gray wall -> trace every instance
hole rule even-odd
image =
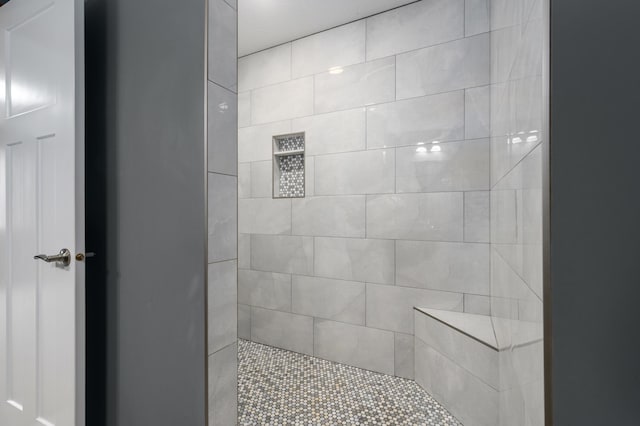
[[[553,0],[551,14],[551,131],[550,154],[551,198],[551,270],[553,423],[558,426],[571,425],[638,424],[638,408],[640,401],[640,332],[637,302],[640,298],[639,226],[640,204],[638,194],[640,146],[637,136],[638,108],[640,99],[638,46],[640,42],[637,23],[640,12],[640,3],[630,0]]]
[[[490,178],[489,118],[490,46],[488,1],[480,0],[425,0],[241,58],[239,62],[239,248],[239,323],[240,337],[388,374],[413,378],[413,305],[489,315],[489,200]],[[272,135],[306,131],[306,197],[302,199],[272,199]]]
[[[90,207],[88,212],[102,210],[106,223],[91,223],[87,241],[94,242],[100,263],[94,264],[106,272],[106,281],[100,283],[100,274],[94,272],[92,276],[103,295],[106,320],[103,325],[97,320],[90,322],[88,332],[106,333],[106,340],[101,343],[106,349],[105,369],[93,375],[92,387],[105,382],[106,415],[88,412],[88,423],[124,426],[155,425],[204,425],[206,413],[205,287],[206,248],[204,63],[205,3],[201,0],[172,1],[168,0],[93,0],[88,3],[87,50],[91,50],[87,64],[88,96],[88,149],[94,157],[86,162],[97,169],[87,172],[97,180],[87,182],[87,193],[102,191],[103,196],[88,196],[96,203],[103,203],[102,208]],[[100,302],[100,295],[93,293],[90,302]]]
[[[236,2],[229,0],[209,0],[208,29],[208,74],[207,89],[208,131],[208,284],[208,388],[209,426],[224,426],[236,424],[237,420],[237,181],[237,96],[236,92],[237,68],[237,21]]]

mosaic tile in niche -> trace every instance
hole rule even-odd
[[[297,134],[274,136],[274,171],[275,187],[274,197],[280,198],[305,197],[305,159],[304,155],[305,143],[305,137],[304,133],[297,133]]]
[[[303,155],[292,155],[279,157],[280,178],[279,185],[279,193],[281,197],[304,197],[304,159]]]
[[[276,137],[279,152],[286,152],[291,151],[302,150],[305,148],[304,143],[304,134],[297,134],[295,135],[289,135],[280,137]]]

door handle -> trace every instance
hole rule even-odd
[[[59,254],[48,256],[50,255],[41,254],[34,256],[34,259],[42,260],[48,263],[56,262],[58,265],[65,266],[69,266],[71,259],[71,254],[69,250],[65,248],[60,250]]]

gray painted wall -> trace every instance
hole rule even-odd
[[[106,228],[92,224],[94,246],[103,248],[95,267],[106,270],[106,282],[100,282],[98,273],[93,275],[106,300],[106,321],[101,331],[99,319],[89,323],[89,331],[106,332],[106,339],[95,344],[106,348],[106,375],[95,374],[92,386],[106,385],[106,424],[122,426],[137,425],[204,425],[206,416],[205,321],[206,214],[204,129],[205,125],[205,66],[204,62],[205,4],[204,0],[108,0],[92,0],[87,3],[89,41],[97,42],[103,53],[91,52],[87,68],[90,103],[89,115],[98,115],[90,120],[94,127],[88,129],[87,143],[94,158],[87,161],[97,168],[88,175],[96,176],[96,185],[87,181],[87,192],[101,191],[105,196],[89,196],[106,211]],[[88,412],[89,424],[101,424],[101,417]],[[89,302],[101,300],[95,293]],[[87,51],[96,47],[88,44]]]
[[[637,135],[640,88],[638,77],[640,35],[637,24],[640,13],[640,3],[632,0],[552,0],[551,5],[551,133],[550,150],[551,202],[550,206],[551,246],[553,413],[554,425],[637,425],[640,399],[640,336],[638,306],[640,295],[640,267],[638,242],[640,238],[640,201],[638,194],[640,146]]]

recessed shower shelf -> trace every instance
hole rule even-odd
[[[304,154],[304,149],[302,149],[300,150],[282,151],[274,152],[274,156],[279,157],[293,155],[297,155]]]
[[[273,198],[303,198],[305,195],[305,132],[273,136]]]

